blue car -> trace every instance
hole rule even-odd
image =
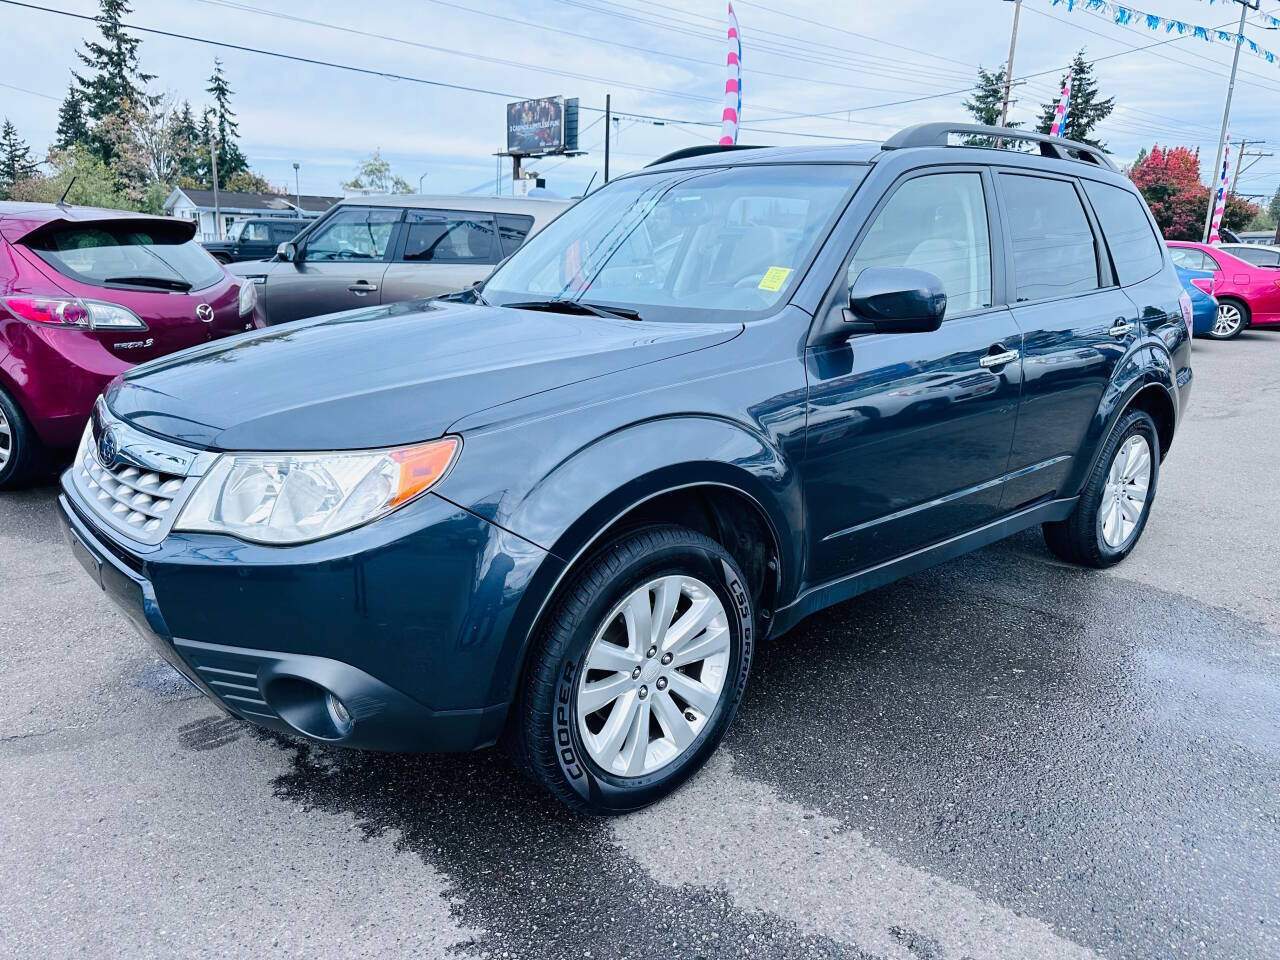
[[[403,302],[282,324],[133,368],[105,390],[60,489],[60,510],[75,556],[172,665],[232,716],[320,743],[383,750],[469,750],[502,742],[534,781],[575,809],[609,815],[645,806],[676,788],[715,751],[742,699],[757,641],[778,638],[812,612],[1029,528],[1041,528],[1051,552],[1092,569],[1121,562],[1140,540],[1192,385],[1189,307],[1151,214],[1132,184],[1095,147],[1017,130],[926,123],[872,147],[690,148],[616,180],[571,206],[456,302]],[[1036,154],[952,144],[954,136],[1032,141]],[[417,223],[391,221],[391,248]]]
[[[1214,274],[1204,271],[1190,270],[1174,265],[1179,279],[1191,299],[1193,320],[1192,325],[1194,336],[1206,336],[1212,331],[1218,312],[1218,300],[1192,281],[1199,280],[1212,289]]]

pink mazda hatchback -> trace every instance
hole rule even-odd
[[[1258,266],[1236,257],[1220,248],[1200,243],[1171,241],[1166,244],[1176,266],[1213,278],[1212,293],[1219,302],[1217,317],[1209,335],[1215,339],[1232,339],[1248,326],[1265,326],[1280,325],[1280,275],[1276,270]]]
[[[136,363],[259,326],[254,284],[231,276],[194,241],[194,222],[91,208],[0,201],[0,489],[29,479],[45,462],[47,454],[72,447],[80,437],[96,397],[111,379]]]

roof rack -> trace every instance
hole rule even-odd
[[[683,148],[664,155],[645,165],[649,167],[668,162],[692,158],[717,153],[738,150],[760,149],[762,145],[734,144],[730,145],[712,144],[701,145]]]
[[[1038,144],[1041,155],[1057,159],[1083,161],[1114,171],[1116,167],[1107,154],[1099,148],[1079,142],[1023,130],[973,124],[956,124],[944,122],[931,122],[905,128],[883,143],[882,150],[890,150],[930,146],[948,146],[950,135],[983,136],[995,139],[1030,141]]]

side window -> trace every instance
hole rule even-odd
[[[990,234],[981,175],[976,173],[948,173],[922,176],[905,182],[890,198],[863,239],[849,267],[847,280],[850,287],[868,267],[908,267],[931,272],[941,280],[948,299],[948,315],[990,306],[992,299]]]
[[[1201,271],[1211,269],[1209,265],[1205,262],[1206,258],[1198,251],[1190,248],[1174,247],[1170,249],[1170,256],[1175,265],[1184,269]]]
[[[501,242],[501,256],[508,256],[521,246],[534,224],[534,218],[530,216],[503,214],[499,214],[495,217]]]
[[[277,224],[272,226],[272,233],[271,242],[278,244],[292,240],[300,230],[300,225],[296,224]]]
[[[1085,180],[1084,187],[1101,225],[1105,240],[1110,250],[1120,284],[1125,286],[1145,280],[1159,272],[1163,263],[1160,245],[1138,196],[1128,190],[1106,184]]]
[[[259,221],[249,221],[245,226],[241,236],[241,241],[269,241],[269,229],[266,223]]]
[[[1097,253],[1094,235],[1075,188],[1070,182],[1026,175],[1000,174],[1001,191],[1006,204],[1013,252],[1013,268],[1017,301],[1026,301],[1075,295],[1097,289],[1100,285]]]
[[[408,262],[463,263],[493,263],[497,261],[497,238],[492,215],[461,212],[445,212],[410,210],[407,216],[408,230],[403,259]]]
[[[393,227],[402,214],[399,208],[380,209],[349,207],[336,211],[306,242],[306,260],[312,261],[384,260]]]

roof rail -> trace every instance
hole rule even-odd
[[[646,168],[668,162],[692,158],[717,153],[738,150],[760,149],[762,145],[734,144],[730,145],[712,144],[701,145],[683,148],[664,155],[646,164]]]
[[[888,150],[930,146],[948,146],[950,135],[981,136],[997,139],[1030,141],[1038,144],[1041,155],[1061,160],[1078,160],[1116,171],[1116,167],[1107,154],[1099,148],[1079,142],[1023,130],[973,124],[956,124],[944,122],[930,122],[905,128],[884,142],[881,149]]]

